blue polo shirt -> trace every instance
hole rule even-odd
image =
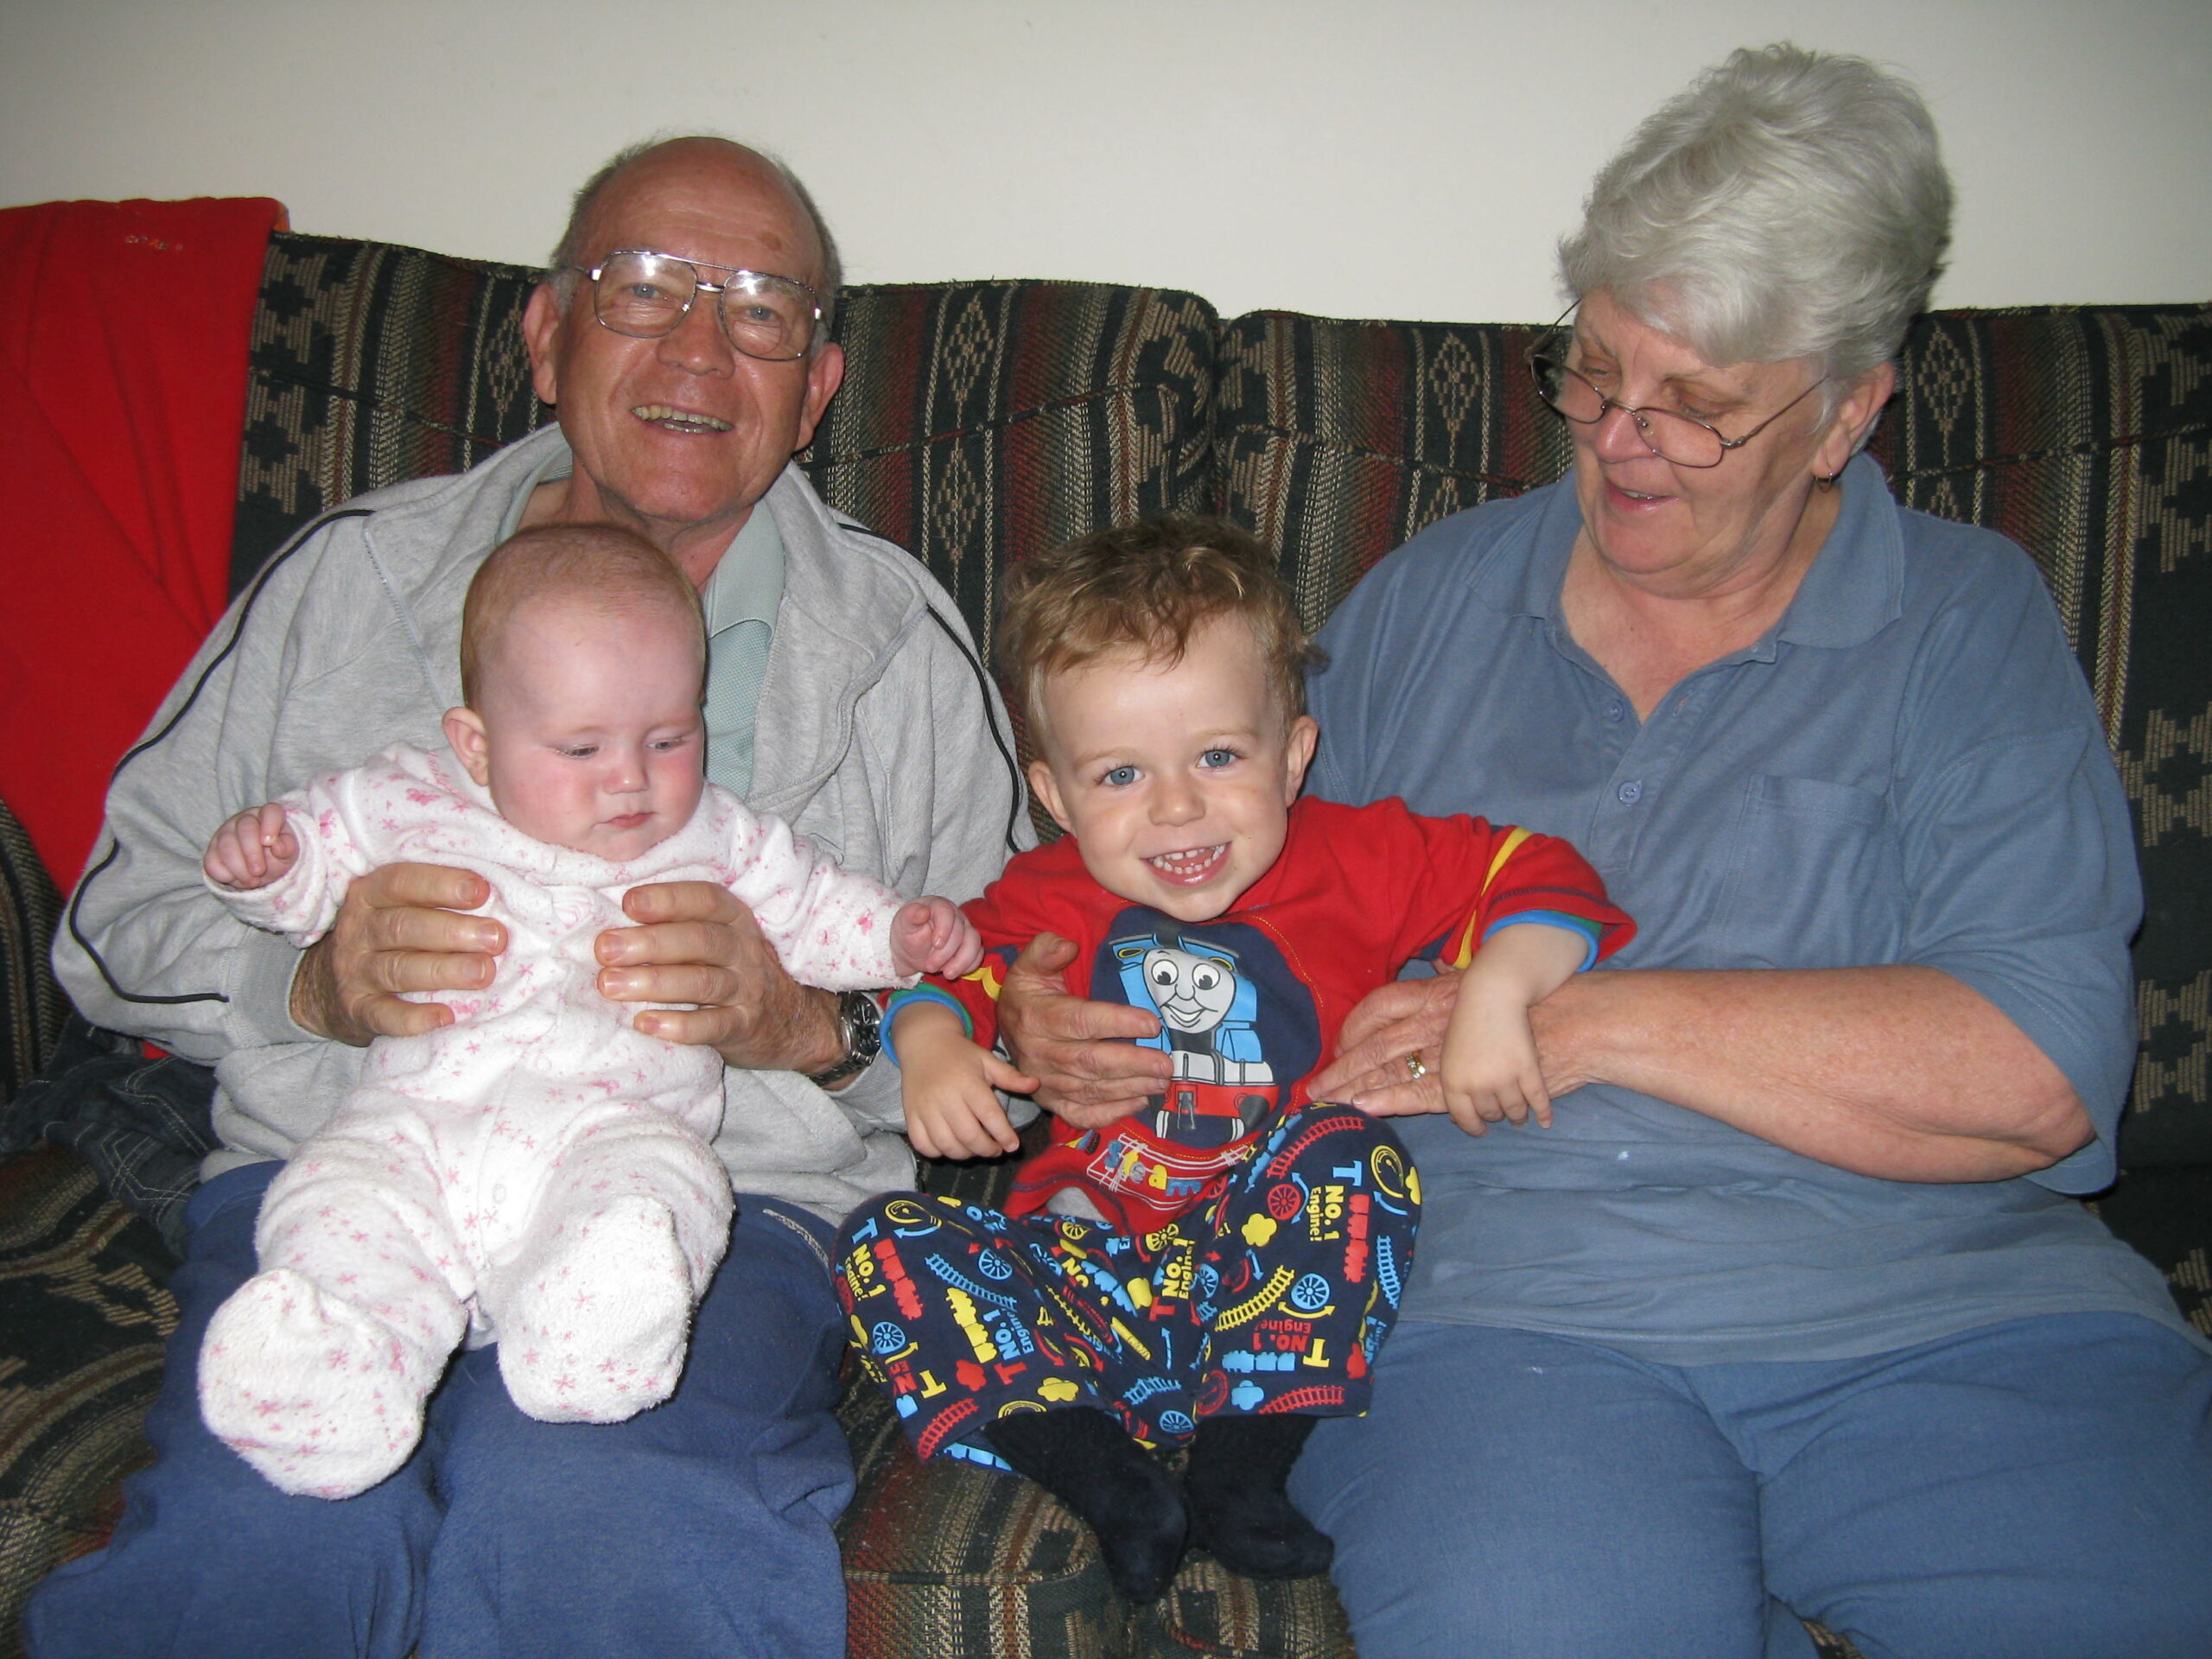
[[[2138,1311],[2186,1332],[2157,1273],[2069,1197],[2105,1185],[2135,1046],[2128,943],[2141,901],[2126,804],[2088,690],[2030,559],[2002,536],[1899,508],[1877,463],[1862,455],[1846,472],[1839,520],[1781,621],[1758,643],[1686,677],[1645,719],[1567,631],[1560,594],[1580,518],[1570,480],[1442,521],[1377,565],[1322,631],[1330,661],[1310,688],[1323,734],[1312,787],[1346,803],[1400,794],[1421,813],[1475,812],[1572,840],[1640,930],[1611,969],[1737,969],[1923,963],[1957,976],[2015,1021],[2070,1078],[2097,1128],[2097,1141],[2051,1169],[2011,1181],[1950,1184],[1890,1182],[1834,1168],[1650,1095],[1597,1084],[1560,1099],[1552,1129],[1503,1125],[1478,1140],[1441,1117],[1396,1121],[1421,1171],[1426,1206],[1405,1316],[1587,1337],[1663,1363],[1847,1357],[1890,1350],[2000,1319],[2072,1311]]]

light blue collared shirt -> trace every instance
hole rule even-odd
[[[755,726],[760,691],[772,641],[774,621],[784,585],[786,554],[766,500],[757,505],[712,573],[702,594],[709,636],[709,654],[704,709],[708,739],[708,772],[711,780],[742,798],[752,780]]]

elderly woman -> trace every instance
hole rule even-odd
[[[1531,358],[1538,391],[1573,428],[1572,477],[1440,523],[1376,568],[1324,632],[1332,664],[1312,686],[1324,739],[1313,786],[1346,802],[1401,794],[1420,812],[1478,811],[1573,839],[1643,930],[1610,969],[1581,976],[1536,1010],[1552,1126],[1412,1116],[1399,1125],[1423,1173],[1427,1211],[1402,1320],[1378,1365],[1371,1418],[1321,1425],[1293,1491],[1326,1532],[1362,1656],[1810,1655],[1799,1613],[1850,1633],[1867,1656],[2212,1655],[2212,1366],[2152,1272],[2069,1196],[2104,1185],[2133,1049],[2127,941],[2140,906],[2126,808],[2087,690],[2032,564],[2002,537],[1902,510],[1861,447],[1895,385],[1894,358],[1946,245],[1949,190],[1921,100],[1873,65],[1779,48],[1738,53],[1656,114],[1602,174],[1561,263],[1577,307]],[[1314,1086],[1382,1113],[1441,1113],[1433,1069],[1452,980],[1394,986],[1356,1015],[1345,1054]],[[1127,1014],[1065,1001],[1020,972],[1007,986],[1018,1055],[1070,1116],[1110,1116],[1149,1065],[1078,1035],[1129,1035]]]

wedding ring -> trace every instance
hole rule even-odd
[[[1417,1051],[1405,1056],[1407,1067],[1411,1077],[1417,1081],[1426,1077],[1428,1069],[1421,1059]]]

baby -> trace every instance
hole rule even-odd
[[[423,1035],[372,1043],[359,1080],[325,1130],[299,1146],[268,1189],[255,1236],[261,1270],[219,1308],[201,1348],[200,1399],[207,1427],[283,1491],[338,1498],[365,1491],[403,1463],[419,1438],[423,1403],[466,1330],[473,1346],[497,1339],[502,1378],[518,1408],[544,1421],[617,1422],[668,1397],[683,1368],[690,1313],[724,1251],[734,1211],[729,1178],[709,1145],[722,1116],[722,1062],[715,1050],[647,1037],[595,988],[597,935],[626,924],[621,896],[645,882],[712,880],[743,899],[794,978],[836,990],[883,986],[928,969],[963,974],[980,959],[975,928],[944,899],[905,904],[704,779],[701,703],[707,645],[697,594],[664,554],[626,531],[594,526],[527,531],[497,548],[475,574],[462,610],[461,706],[444,715],[449,753],[401,747],[231,819],[213,836],[203,865],[210,886],[242,918],[308,946],[331,927],[350,880],[385,862],[421,860],[477,871],[510,940],[487,990],[438,994],[454,1023]]]
[[[1418,1181],[1388,1128],[1345,1106],[1311,1103],[1303,1088],[1357,1001],[1416,959],[1465,970],[1440,1065],[1454,1111],[1548,1112],[1528,1009],[1633,932],[1585,861],[1563,842],[1468,818],[1418,818],[1395,800],[1358,808],[1297,798],[1319,735],[1302,703],[1311,648],[1268,550],[1230,524],[1172,518],[1089,536],[1015,569],[1001,639],[1040,756],[1027,777],[1066,837],[1017,858],[969,912],[986,947],[982,967],[894,995],[885,1040],[902,1067],[909,1137],[922,1152],[960,1158],[1017,1146],[995,1090],[1036,1086],[989,1048],[1004,966],[1040,931],[1077,942],[1066,990],[1154,1012],[1173,1078],[1145,1109],[1098,1130],[1054,1122],[1050,1147],[1020,1171],[1007,1214],[912,1194],[877,1200],[849,1220],[838,1282],[865,1364],[893,1398],[918,1452],[1010,1465],[1053,1491],[1093,1528],[1116,1588],[1133,1602],[1157,1597],[1192,1541],[1249,1576],[1301,1576],[1328,1566],[1332,1543],[1291,1506],[1284,1483],[1315,1419],[1364,1411],[1370,1367],[1395,1315],[1419,1210]],[[1136,1443],[1191,1445],[1181,1486]]]

